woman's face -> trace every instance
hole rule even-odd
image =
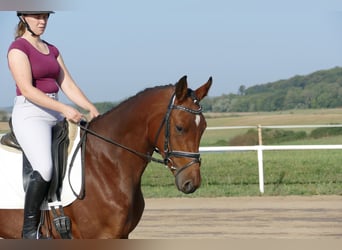
[[[45,30],[48,21],[49,15],[50,14],[27,14],[29,15],[24,15],[23,17],[30,27],[33,32],[38,36],[43,34]]]

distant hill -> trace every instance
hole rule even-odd
[[[317,71],[305,76],[295,76],[290,79],[252,86],[248,88],[240,85],[239,94],[230,94],[204,99],[202,103],[206,112],[244,112],[271,111],[295,109],[308,109],[333,108],[342,107],[342,67],[336,67],[332,69]]]

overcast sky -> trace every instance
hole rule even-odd
[[[74,0],[75,5],[56,9],[56,13],[50,17],[48,26],[43,38],[58,47],[73,77],[93,102],[110,101],[120,101],[148,87],[173,83],[186,74],[190,87],[195,88],[212,76],[214,81],[209,96],[216,96],[231,93],[237,93],[240,85],[250,86],[289,78],[295,75],[305,75],[318,70],[342,66],[342,0],[288,0],[284,1],[266,0],[213,0],[209,1],[199,0],[174,0],[170,1],[150,0],[139,1],[127,0],[123,1],[107,0]],[[14,30],[18,20],[14,8],[1,4],[4,0],[0,0],[0,97],[0,107],[12,106],[15,93],[14,83],[7,66],[7,49],[13,39]]]

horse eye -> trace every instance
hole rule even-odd
[[[176,130],[178,133],[182,133],[183,131],[183,127],[182,127],[178,125],[176,125]]]

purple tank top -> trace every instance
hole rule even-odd
[[[49,54],[44,54],[39,51],[29,43],[26,39],[22,38],[18,38],[11,44],[8,51],[12,49],[19,49],[27,55],[31,65],[33,86],[39,89],[45,93],[57,93],[59,89],[57,82],[58,77],[60,72],[60,67],[57,60],[59,53],[58,49],[54,46],[44,41],[47,45],[49,50]],[[21,95],[20,89],[16,85],[16,91],[17,95]]]

